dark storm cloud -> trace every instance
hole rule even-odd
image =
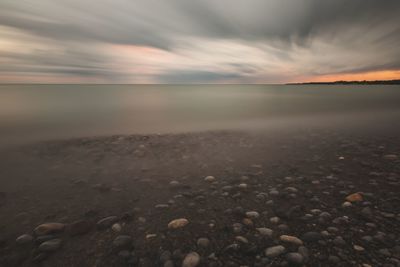
[[[302,64],[310,63],[304,68],[299,69],[298,75],[306,75],[396,69],[400,66],[400,1],[396,0],[262,0],[235,1],[229,0],[171,0],[167,1],[151,0],[53,0],[29,1],[1,0],[0,5],[0,25],[26,34],[23,41],[28,43],[45,44],[48,48],[55,47],[58,52],[33,49],[25,53],[0,47],[0,62],[7,60],[8,72],[28,69],[34,72],[64,72],[69,76],[91,75],[113,80],[129,77],[125,70],[110,69],[114,58],[105,55],[103,50],[95,50],[96,45],[127,45],[152,47],[180,55],[179,49],[185,41],[198,38],[205,40],[228,40],[263,49],[263,44],[269,45],[269,58],[280,66],[285,64],[294,70],[299,57],[295,49],[299,47],[309,49],[308,55],[318,57],[327,53],[338,54],[325,60],[318,58],[307,58]],[[261,66],[246,62],[246,55],[237,55],[242,58],[242,62],[222,62],[233,69],[212,74],[213,70],[198,71],[182,67],[180,76],[178,70],[162,70],[153,78],[167,82],[213,81],[231,75],[248,79],[250,74],[259,75]],[[345,63],[341,55],[353,49],[354,58]],[[315,47],[321,41],[333,45],[325,52],[323,47]],[[265,77],[269,77],[270,65],[265,65]],[[12,36],[1,36],[0,30],[0,38],[21,38]],[[234,75],[230,71],[238,71]]]

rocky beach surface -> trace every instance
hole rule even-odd
[[[46,142],[3,149],[0,156],[0,266],[162,266],[166,267],[227,266],[378,266],[393,267],[400,266],[400,135],[395,133],[376,135],[369,133],[339,132],[317,129],[277,133],[212,132],[164,135],[98,137]]]

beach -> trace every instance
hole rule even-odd
[[[68,139],[40,142],[3,149],[0,158],[1,181],[0,210],[0,263],[5,266],[196,266],[267,266],[398,266],[400,257],[399,237],[400,221],[399,198],[400,174],[400,137],[394,125],[391,130],[335,130],[331,128],[302,128],[283,131],[212,131],[177,134],[127,135]]]

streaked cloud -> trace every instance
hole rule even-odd
[[[346,77],[367,77],[373,79],[373,73],[392,73],[381,77],[396,76],[400,68],[400,2],[396,0],[340,0],[330,1],[308,0],[251,0],[247,1],[215,0],[188,1],[184,0],[159,1],[153,0],[56,0],[26,1],[2,0],[0,4],[0,82],[67,82],[122,83],[276,83]]]

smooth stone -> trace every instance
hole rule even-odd
[[[120,235],[116,237],[113,242],[113,246],[118,249],[129,248],[131,246],[132,242],[132,237],[127,235]]]
[[[304,259],[304,258],[301,253],[291,252],[293,253],[289,253],[286,255],[286,259],[290,264],[295,265],[301,265],[303,263]]]
[[[280,238],[281,241],[289,243],[296,245],[303,245],[303,241],[298,238],[294,236],[286,235],[281,235]]]
[[[122,229],[122,228],[121,224],[117,223],[116,223],[112,225],[111,229],[115,232],[117,233],[121,231]]]
[[[197,244],[199,247],[203,247],[204,248],[209,246],[210,242],[211,241],[207,238],[200,238],[197,240]]]
[[[39,247],[39,251],[44,252],[52,252],[57,250],[61,247],[61,243],[62,243],[61,239],[51,239],[53,240],[46,241],[42,243]]]
[[[248,185],[244,183],[242,183],[238,185],[238,188],[243,190],[248,188]]]
[[[273,233],[273,230],[272,230],[268,228],[256,228],[256,229],[259,233],[260,235],[265,236],[272,237]]]
[[[259,217],[260,216],[258,212],[256,211],[249,211],[245,213],[246,217],[253,219],[255,219]]]
[[[346,241],[341,237],[340,236],[336,237],[333,241],[333,243],[337,246],[342,246],[346,245]]]
[[[347,208],[347,207],[351,207],[352,205],[352,203],[347,201],[345,201],[342,205],[342,207]]]
[[[171,229],[176,229],[181,228],[187,225],[190,222],[186,219],[184,218],[181,218],[173,220],[172,221],[168,223],[168,228]]]
[[[182,267],[195,267],[199,265],[200,261],[200,255],[198,253],[194,252],[189,252],[185,257],[182,263]]]
[[[278,217],[272,217],[271,219],[270,217],[270,222],[276,224],[280,222],[280,218]]]
[[[398,158],[398,156],[394,154],[387,154],[389,155],[384,155],[384,159],[391,160],[397,160]]]
[[[80,220],[74,222],[69,225],[68,231],[71,236],[74,236],[81,235],[85,234],[91,230],[92,226],[88,221],[84,220]]]
[[[38,236],[35,241],[36,244],[40,244],[44,242],[50,240],[58,238],[54,235],[44,235],[42,236]]]
[[[277,246],[270,247],[265,250],[265,255],[270,258],[274,258],[284,253],[286,250],[284,246],[279,245]]]
[[[163,266],[164,267],[174,267],[175,266],[172,260],[169,260],[165,262]]]
[[[362,246],[356,245],[353,246],[353,247],[356,251],[361,252],[365,250]]]
[[[34,229],[34,231],[37,236],[46,235],[54,233],[62,232],[64,230],[65,226],[65,224],[59,223],[46,223],[38,226]]]
[[[16,244],[21,245],[26,245],[32,243],[33,239],[33,237],[31,235],[25,234],[20,236],[16,239]]]
[[[217,179],[213,176],[208,176],[204,178],[204,181],[209,182],[213,182]]]
[[[98,229],[102,230],[110,227],[119,220],[117,216],[110,216],[105,218],[104,218],[98,221],[96,225]]]
[[[147,234],[145,237],[146,240],[150,240],[156,238],[157,236],[157,234]]]
[[[348,195],[346,198],[347,201],[350,202],[359,202],[363,201],[363,198],[361,194],[359,193],[355,193]]]
[[[248,239],[242,236],[237,236],[236,235],[235,240],[241,243],[247,244],[250,242],[247,240]]]

